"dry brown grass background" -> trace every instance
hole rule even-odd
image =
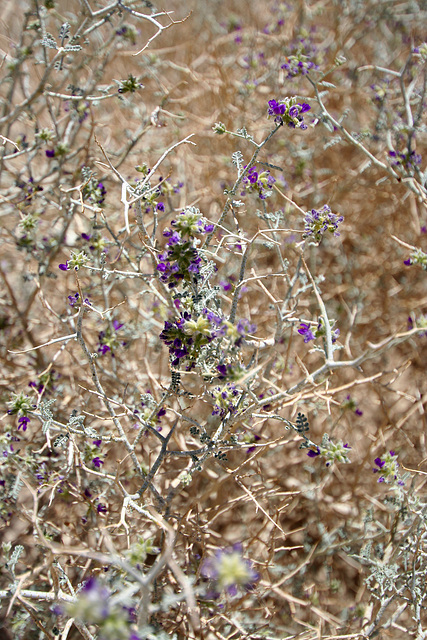
[[[247,455],[243,448],[231,453],[223,465],[212,458],[172,502],[170,521],[177,533],[176,554],[183,569],[199,578],[200,560],[214,549],[240,542],[261,576],[254,593],[241,595],[221,611],[200,603],[203,630],[191,631],[184,602],[155,617],[164,630],[181,638],[260,638],[359,638],[362,615],[374,618],[377,610],[364,582],[368,567],[351,555],[360,553],[368,533],[386,549],[403,525],[384,499],[389,493],[372,472],[374,458],[391,449],[399,452],[399,462],[414,471],[414,490],[422,497],[425,466],[426,338],[417,336],[366,362],[359,368],[334,373],[328,382],[279,407],[282,415],[291,421],[300,410],[310,419],[310,437],[317,443],[325,432],[351,445],[351,464],[328,467],[299,448],[301,437],[285,430],[278,421],[254,418],[248,427],[262,437],[256,454]],[[273,35],[262,32],[275,18],[273,2],[215,0],[171,2],[165,8],[182,22],[165,31],[138,57],[128,43],[109,57],[101,83],[133,73],[145,86],[128,104],[107,100],[94,110],[72,143],[77,155],[65,163],[61,175],[45,176],[44,232],[57,227],[67,188],[78,183],[82,164],[95,168],[108,189],[104,215],[116,233],[124,229],[119,180],[95,161],[106,162],[94,135],[125,179],[136,179],[135,164],[153,165],[166,148],[192,133],[196,146],[182,145],[168,156],[160,173],[185,184],[173,202],[175,210],[195,204],[209,220],[217,221],[225,201],[224,189],[236,179],[230,155],[238,149],[249,159],[248,143],[211,131],[217,120],[234,130],[243,126],[259,141],[268,133],[267,100],[287,95],[314,96],[309,82],[285,80],[279,66],[284,52],[301,28],[315,27],[312,37],[325,51],[325,69],[339,53],[348,59],[327,77],[334,86],[326,99],[328,110],[337,118],[348,110],[344,123],[349,131],[373,130],[377,112],[369,85],[380,80],[382,73],[360,67],[375,64],[400,70],[413,45],[422,41],[425,13],[404,2],[290,2],[284,26]],[[324,148],[333,135],[321,123],[305,132],[281,131],[264,151],[263,160],[282,167],[286,184],[279,188],[305,211],[327,203],[345,217],[340,236],[306,252],[311,273],[326,276],[320,287],[331,318],[336,319],[345,358],[357,357],[369,346],[406,330],[409,313],[418,317],[426,311],[425,272],[403,265],[409,253],[390,236],[425,249],[426,207],[405,185],[366,165],[366,156],[345,142]],[[66,424],[73,409],[86,416],[87,424],[104,429],[108,419],[92,389],[90,370],[74,340],[58,354],[58,345],[20,355],[11,354],[68,333],[67,296],[77,290],[74,274],[59,273],[57,267],[78,244],[78,234],[90,232],[90,212],[75,215],[66,231],[68,248],[57,247],[50,253],[45,272],[40,274],[33,253],[17,248],[12,235],[19,221],[13,198],[14,179],[25,174],[27,158],[22,155],[5,163],[2,176],[1,271],[4,286],[0,296],[2,377],[0,387],[3,403],[53,364],[61,385],[54,416]],[[149,387],[157,401],[170,382],[167,350],[156,338],[163,324],[159,315],[151,326],[145,323],[153,301],[141,293],[141,280],[119,280],[108,294],[108,304],[126,326],[126,349],[98,365],[106,395],[132,404]],[[55,544],[105,551],[105,533],[117,550],[125,550],[141,531],[150,531],[160,544],[161,529],[133,511],[126,517],[130,535],[119,525],[122,502],[120,491],[112,488],[106,516],[81,524],[87,506],[81,495],[85,472],[80,471],[67,500],[49,503],[49,493],[39,497],[43,524]],[[49,552],[34,543],[33,496],[27,485],[1,531],[3,540],[23,544],[22,587],[34,580],[47,591],[51,580]],[[269,296],[255,280],[239,302],[239,314],[257,324],[257,337],[265,339],[275,333],[275,312],[270,299],[282,300],[287,288],[282,278],[266,280]],[[278,389],[288,389],[321,361],[295,332],[276,346],[277,365],[271,378]],[[8,1],[2,5],[0,50],[12,56],[29,2]],[[91,37],[87,63],[53,89],[67,94],[66,86],[92,77],[99,51],[112,33],[108,23]],[[140,484],[121,445],[110,446],[103,470],[117,476],[131,494]],[[65,554],[62,559],[73,583],[96,571],[96,561]],[[186,464],[170,456],[156,477],[158,491],[164,496]],[[273,251],[260,248],[248,266],[259,276],[277,272],[281,268]],[[257,204],[249,199],[236,215],[239,226],[250,238],[263,224],[255,214]],[[51,12],[51,23],[74,22],[81,9],[81,2],[60,0]],[[381,633],[380,638],[416,637],[409,611]],[[29,456],[44,443],[37,420],[20,439],[20,456]],[[178,399],[173,407],[209,421],[210,409],[203,400]],[[1,134],[13,140],[24,133],[32,137],[35,123],[26,112]],[[84,295],[90,292],[95,304],[103,306],[101,283],[82,269],[78,278]],[[12,99],[17,105],[42,74],[41,67],[30,65]],[[285,208],[288,227],[301,229],[301,218],[276,191],[271,209]],[[93,352],[103,323],[95,313],[85,319],[86,338]],[[318,317],[315,296],[303,294],[296,315],[302,319]],[[136,452],[148,467],[155,459],[157,444],[148,437]],[[38,102],[32,114],[39,126],[52,126],[45,100]],[[384,162],[388,148],[380,136],[369,140],[369,148]],[[357,400],[363,416],[340,409],[348,392]],[[179,590],[173,574],[165,571],[156,588]],[[236,261],[218,261],[221,277],[237,275]],[[183,427],[173,438],[176,450],[188,447],[188,429]],[[197,395],[204,385],[183,374],[183,388]],[[60,100],[50,99],[58,121],[68,118]],[[136,232],[127,247],[134,260],[141,246]],[[139,24],[139,42],[144,43],[153,31]],[[363,521],[369,508],[376,512],[371,530]],[[234,15],[243,28],[229,32],[226,26]],[[161,127],[150,125],[150,116],[158,106]],[[297,256],[291,243],[286,257],[294,268]],[[121,162],[139,127],[142,136]],[[424,156],[425,138],[418,138],[416,151]],[[51,632],[50,612],[38,612]],[[18,606],[15,602],[4,624],[8,628]],[[121,255],[114,268],[127,270],[126,260]],[[237,222],[230,216],[224,224],[235,232]],[[46,171],[46,159],[40,153],[40,176]],[[264,369],[266,357],[261,350],[255,357]],[[16,427],[10,417],[4,417],[5,430]],[[39,637],[29,624],[24,638]],[[254,67],[248,68],[244,57],[254,55]],[[246,348],[244,359],[248,363],[254,351]],[[260,78],[255,89],[247,89],[253,78]],[[76,628],[67,637],[81,637]]]

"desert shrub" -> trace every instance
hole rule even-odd
[[[424,290],[426,214],[425,117],[427,45],[423,41],[424,2],[321,1],[317,2],[170,2],[166,9],[147,0],[29,0],[3,3],[0,113],[1,247],[0,348],[3,368],[0,483],[2,632],[14,638],[99,638],[103,640],[171,638],[425,638],[426,507],[422,463],[427,458],[424,432],[426,307]]]

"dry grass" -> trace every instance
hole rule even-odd
[[[384,163],[388,147],[370,86],[385,76],[369,64],[400,70],[414,45],[421,42],[424,11],[411,9],[410,2],[289,2],[284,24],[275,34],[262,31],[279,16],[269,10],[281,4],[222,0],[171,2],[167,8],[180,23],[165,30],[142,55],[131,55],[153,32],[151,26],[139,26],[138,45],[123,43],[109,54],[102,77],[96,78],[103,49],[120,19],[117,15],[90,36],[83,63],[56,77],[52,92],[69,94],[69,85],[106,84],[132,73],[145,86],[128,101],[108,100],[91,107],[87,120],[70,135],[71,151],[57,171],[42,149],[7,159],[2,165],[0,348],[2,364],[1,396],[5,407],[11,393],[29,392],[28,383],[54,370],[53,386],[36,397],[38,406],[26,433],[20,431],[15,463],[2,467],[5,491],[2,538],[25,547],[16,571],[17,597],[3,591],[5,625],[16,638],[53,637],[53,625],[63,632],[66,619],[20,595],[21,589],[55,590],[63,572],[74,587],[104,566],[95,553],[122,554],[142,534],[164,548],[168,526],[174,527],[176,562],[198,584],[197,623],[188,616],[188,598],[150,614],[154,625],[176,638],[320,638],[409,637],[421,639],[409,607],[395,620],[390,617],[410,593],[401,594],[366,636],[380,608],[365,583],[370,562],[359,557],[368,539],[373,540],[373,557],[392,561],[406,539],[408,500],[398,508],[389,498],[395,494],[372,473],[374,459],[392,448],[412,475],[407,490],[423,499],[425,443],[425,337],[417,334],[386,351],[369,347],[406,331],[409,313],[418,318],[426,311],[424,270],[402,264],[409,254],[392,236],[414,246],[425,247],[426,202],[408,189],[408,181],[391,179],[382,169],[368,165],[364,153],[344,141],[329,145],[335,135],[320,123],[304,132],[283,128],[262,153],[262,161],[282,168],[267,211],[285,210],[284,228],[303,230],[302,216],[289,199],[306,211],[327,204],[345,217],[340,236],[306,249],[305,258],[311,274],[325,276],[319,287],[329,315],[341,330],[339,359],[352,360],[370,348],[375,355],[357,368],[345,368],[275,403],[270,411],[294,422],[299,411],[310,419],[310,439],[319,444],[324,433],[351,445],[351,464],[325,467],[323,460],[308,458],[300,435],[266,413],[233,423],[231,429],[238,437],[255,432],[260,438],[253,453],[241,446],[229,450],[226,463],[211,457],[187,487],[181,486],[159,521],[155,495],[148,490],[139,503],[146,511],[122,513],[124,493],[135,494],[142,482],[122,442],[103,444],[104,465],[99,471],[86,462],[84,438],[73,435],[65,449],[52,449],[41,429],[39,401],[55,396],[53,440],[76,411],[104,439],[114,432],[111,417],[96,391],[89,361],[76,340],[24,351],[77,330],[67,297],[79,290],[103,313],[84,314],[84,338],[90,353],[97,351],[99,334],[115,317],[125,324],[121,335],[125,345],[95,361],[99,378],[129,438],[133,438],[139,395],[149,390],[158,404],[170,385],[168,350],[158,339],[165,317],[154,306],[156,289],[146,279],[103,279],[87,269],[64,273],[57,266],[83,247],[81,233],[92,233],[94,220],[109,243],[106,268],[129,272],[133,263],[144,273],[152,272],[152,255],[165,244],[159,231],[150,253],[141,254],[148,242],[131,217],[131,238],[125,233],[120,180],[109,170],[102,149],[126,181],[138,179],[135,165],[153,165],[167,148],[191,134],[197,146],[183,144],[168,155],[157,175],[185,185],[170,198],[160,230],[186,205],[196,205],[210,221],[217,221],[236,176],[230,155],[239,149],[248,162],[250,143],[211,131],[219,120],[231,131],[243,126],[260,142],[272,128],[266,116],[267,100],[293,94],[313,100],[314,92],[307,79],[287,80],[279,66],[290,43],[304,27],[324,54],[322,69],[332,68],[336,55],[345,55],[347,62],[331,71],[327,110],[351,132],[371,132],[362,142]],[[242,365],[258,370],[252,393],[287,391],[325,360],[302,341],[294,321],[272,348],[242,347]],[[260,340],[271,338],[276,330],[276,309],[289,290],[279,259],[273,248],[259,244],[250,256],[245,277],[251,278],[239,302],[238,317],[249,317]],[[239,541],[261,577],[254,591],[224,599],[222,608],[203,598],[202,558]],[[182,391],[168,398],[162,433],[166,434],[179,414],[203,423],[210,434],[219,426],[207,398],[210,382],[191,371],[182,375]],[[71,118],[61,99],[42,97],[0,131],[11,140],[34,139],[34,126],[64,129]],[[93,168],[108,190],[105,205],[93,220],[91,209],[70,205],[70,197],[78,198],[82,164]],[[13,57],[29,2],[8,2],[2,16],[0,50]],[[261,202],[246,197],[244,206],[222,222],[227,231],[250,238],[266,225],[256,214]],[[18,218],[31,208],[43,210],[36,238],[55,237],[59,242],[48,251],[19,246]],[[190,458],[167,456],[153,481],[159,495],[167,497]],[[29,58],[9,102],[18,105],[36,87],[44,70]],[[163,594],[184,592],[185,582],[169,565],[155,581],[151,602],[158,604]],[[51,29],[65,21],[78,25],[83,2],[59,0],[49,14]],[[316,320],[321,312],[312,289],[295,296],[294,319]],[[239,275],[240,257],[224,248],[214,255],[218,271],[212,282]],[[150,470],[161,448],[156,436],[144,435],[134,451],[140,463]],[[171,439],[170,449],[183,452],[200,446],[182,418]],[[15,181],[28,179],[29,170],[45,191],[25,207]],[[291,231],[280,235],[280,249],[293,275],[300,257]],[[24,486],[15,502],[5,492],[26,465],[30,471],[21,475]],[[35,474],[42,462],[54,471],[41,491]],[[363,415],[342,409],[348,393],[357,401]],[[389,110],[402,108],[398,85],[392,91]],[[15,417],[4,415],[3,430],[17,434]],[[57,495],[55,485],[66,467],[66,492]],[[425,158],[425,133],[417,135],[416,150]],[[231,293],[220,291],[223,309],[230,310]],[[232,15],[242,24],[239,32],[226,29]],[[32,612],[26,626],[15,626],[23,611]],[[116,566],[105,574],[111,585],[120,573]],[[74,625],[65,638],[86,637]],[[98,502],[107,504],[107,513],[96,513]],[[8,80],[2,84],[2,98],[8,98]],[[0,588],[10,588],[6,571]],[[0,120],[8,111],[8,102],[3,102]],[[91,253],[94,265],[101,254]],[[101,483],[100,472],[111,476]]]

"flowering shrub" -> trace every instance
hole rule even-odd
[[[426,504],[423,494],[426,307],[425,289],[427,212],[425,115],[427,50],[421,26],[426,15],[424,3],[339,2],[293,3],[269,0],[261,12],[256,1],[236,2],[195,3],[193,13],[174,0],[165,8],[149,1],[5,0],[1,22],[0,117],[1,244],[0,347],[2,366],[0,448],[0,596],[2,635],[20,640],[47,637],[123,640],[223,638],[317,638],[426,637]]]

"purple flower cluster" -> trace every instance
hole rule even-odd
[[[203,561],[201,569],[201,575],[215,583],[215,591],[209,595],[213,598],[219,596],[222,591],[226,591],[231,596],[235,596],[238,592],[238,588],[253,589],[255,584],[259,579],[259,575],[253,568],[252,563],[243,557],[241,544],[237,544],[230,548],[218,550],[213,557],[207,558]]]
[[[90,178],[89,182],[85,185],[82,191],[83,197],[89,201],[94,204],[103,205],[107,191],[105,186],[102,182],[98,182],[95,178]]]
[[[303,238],[313,237],[316,243],[320,243],[324,234],[327,232],[333,233],[334,236],[339,236],[338,225],[344,220],[343,216],[339,216],[332,213],[330,207],[325,204],[321,209],[317,210],[313,209],[307,213],[304,219],[305,225]]]
[[[141,399],[141,403],[142,411],[138,409],[134,409],[134,414],[139,416],[143,421],[159,431],[163,430],[160,425],[161,419],[166,413],[166,409],[162,406],[155,414],[152,410],[156,407],[156,403],[152,395],[150,390],[147,390],[144,399]]]
[[[183,236],[193,237],[195,233],[204,234],[211,233],[215,226],[205,220],[198,209],[194,207],[188,207],[184,212],[180,213],[176,220],[172,220],[171,226]]]
[[[136,40],[137,36],[140,32],[132,25],[123,25],[120,29],[116,30],[116,35],[120,36],[124,39],[130,42],[132,45],[136,44]]]
[[[222,417],[228,413],[228,412],[233,413],[235,412],[242,393],[233,382],[227,382],[223,387],[218,386],[213,389],[211,393],[215,403],[213,408],[212,415],[219,415]]]
[[[59,264],[59,269],[66,271],[73,269],[77,271],[78,270],[85,265],[88,260],[88,258],[84,251],[82,251],[77,254],[74,252],[72,252],[70,259],[65,262],[66,263]]]
[[[7,402],[8,409],[7,412],[10,415],[18,415],[18,430],[22,428],[23,431],[26,431],[30,418],[28,417],[28,413],[33,410],[36,406],[28,396],[22,392],[18,394],[12,393],[11,400]]]
[[[184,184],[181,180],[173,185],[167,178],[160,176],[158,186],[151,192],[149,196],[143,197],[144,205],[144,210],[147,215],[155,211],[163,213],[165,210],[165,205],[163,201],[165,198],[169,198],[174,194],[179,193]],[[148,176],[151,171],[146,165],[135,167],[139,172],[144,174],[144,176]],[[136,189],[138,189],[139,181],[136,185]]]
[[[316,450],[309,450],[307,454],[309,457],[314,458],[320,456],[326,459],[326,466],[329,467],[335,462],[344,463],[349,463],[348,453],[351,449],[348,443],[344,444],[341,442],[343,441],[333,442],[326,433],[322,438],[322,442],[320,446],[316,446]]]
[[[29,382],[28,386],[33,389],[39,394],[44,394],[46,395],[56,388],[54,383],[62,376],[53,369],[42,374],[35,380]]]
[[[319,337],[326,335],[326,332],[322,318],[319,322],[315,331],[312,330],[310,324],[302,322],[298,329],[298,333],[304,337],[304,343],[307,343]],[[334,344],[337,340],[340,334],[340,330],[338,328],[332,331],[332,343]]]
[[[427,270],[427,254],[423,251],[417,247],[413,252],[409,258],[404,260],[404,265],[409,266],[416,264],[420,265],[424,270]]]
[[[257,326],[245,318],[238,320],[236,324],[231,330],[230,323],[226,323],[228,327],[227,335],[234,339],[234,344],[239,347],[242,344],[243,340],[247,335],[252,334],[257,330]]]
[[[421,337],[422,336],[427,337],[427,315],[425,314],[416,319],[411,318],[413,317],[408,317],[408,326],[407,324],[408,331],[413,330],[411,329],[417,328],[422,329],[418,335]]]
[[[378,106],[382,106],[387,96],[389,90],[389,86],[390,82],[388,79],[384,79],[380,84],[373,84],[369,86],[375,93],[373,99],[377,104]]]
[[[231,381],[237,381],[245,375],[246,371],[240,364],[230,364],[221,364],[217,366],[218,376],[219,380],[224,381],[226,380]]]
[[[59,158],[65,156],[69,150],[68,145],[64,143],[59,142],[56,146],[56,147],[48,149],[44,152],[47,158]]]
[[[49,482],[54,483],[56,487],[58,493],[63,493],[64,491],[63,485],[65,481],[65,476],[61,475],[54,471],[48,468],[46,462],[41,462],[38,466],[34,474],[40,486],[49,484]]]
[[[198,210],[190,206],[186,211],[182,212],[177,218],[171,222],[171,229],[165,229],[163,236],[169,238],[164,251],[159,257],[159,261],[157,265],[157,269],[160,273],[160,280],[172,288],[176,286],[182,281],[190,281],[199,275],[200,269],[200,265],[202,260],[195,246],[194,234],[208,234],[213,230],[214,225],[207,223],[200,214]]]
[[[10,455],[14,453],[14,448],[11,442],[19,442],[20,438],[17,437],[8,432],[4,434],[0,437],[0,458],[6,458]],[[4,486],[4,481],[0,481],[0,486]]]
[[[310,70],[316,70],[319,68],[317,63],[319,58],[317,48],[309,38],[299,37],[297,41],[291,46],[291,54],[285,58],[285,62],[280,67],[286,71],[286,78],[289,79],[299,76],[304,76],[308,74]]]
[[[163,234],[169,238],[165,250],[159,257],[159,261],[157,265],[157,269],[160,273],[160,280],[172,288],[176,287],[181,281],[189,281],[200,273],[201,258],[191,240],[183,240],[179,233],[167,230]]]
[[[99,332],[98,339],[98,353],[105,355],[110,350],[112,357],[115,357],[114,350],[121,346],[125,346],[126,342],[119,339],[117,332],[125,325],[117,320],[113,320],[112,325],[112,330],[109,326],[106,330]]]
[[[298,333],[304,337],[304,343],[307,343],[311,341],[311,340],[315,340],[316,336],[315,335],[311,329],[309,324],[305,323],[301,323],[298,329]]]
[[[363,413],[358,407],[358,405],[356,401],[348,394],[346,397],[345,401],[341,404],[341,406],[343,410],[348,410],[352,411],[357,415],[362,417]]]
[[[307,129],[307,126],[304,122],[303,114],[312,109],[307,103],[299,103],[296,98],[286,98],[283,100],[277,101],[273,99],[268,102],[269,106],[268,111],[268,117],[274,117],[274,121],[278,124],[286,124],[288,127],[293,128]]]
[[[402,487],[405,483],[399,479],[399,474],[398,469],[399,465],[397,461],[397,455],[392,449],[390,451],[380,457],[377,457],[374,461],[377,468],[373,468],[373,472],[381,474],[378,480],[379,483],[396,483]]]
[[[74,308],[75,305],[79,303],[80,295],[77,291],[75,294],[67,296],[67,297],[69,301],[69,306]],[[88,296],[84,299],[84,303],[89,304],[90,306],[91,303]]]
[[[187,311],[180,312],[180,318],[173,321],[165,321],[164,328],[159,338],[169,347],[170,354],[173,359],[172,365],[177,366],[182,358],[190,362],[190,369],[194,364],[202,347],[212,342],[216,338],[227,337],[234,346],[240,347],[246,335],[255,331],[257,327],[246,319],[239,319],[235,325],[219,316],[205,307],[198,317],[193,317],[191,312]],[[218,370],[221,374],[227,375],[227,367],[219,365]]]
[[[34,185],[34,180],[31,176],[27,182],[20,180],[16,180],[16,186],[21,189],[22,193],[22,200],[19,201],[20,205],[24,201],[26,205],[31,203],[34,195],[38,192],[43,191],[43,187],[39,185]]]
[[[165,321],[164,328],[160,335],[160,339],[168,346],[173,366],[179,365],[181,360],[186,360],[189,362],[188,369],[193,367],[200,351],[201,347],[211,342],[218,335],[215,324],[209,316],[210,315],[205,308],[202,315],[193,321],[191,313],[184,311],[178,320],[170,321]]]
[[[66,614],[72,618],[76,618],[87,624],[99,626],[99,633],[98,637],[104,640],[142,640],[142,636],[134,632],[133,627],[136,620],[136,613],[131,601],[124,602],[124,598],[119,599],[120,595],[116,586],[107,586],[97,577],[91,576],[86,581],[81,589],[77,592],[77,596],[73,601],[65,603],[56,609],[57,615]],[[99,503],[96,508],[97,513],[107,513],[106,505]]]
[[[405,153],[394,151],[389,151],[388,154],[391,159],[391,165],[401,167],[408,171],[412,171],[421,163],[422,159],[421,155],[417,154],[414,150],[410,151],[409,150]]]
[[[248,172],[242,181],[244,188],[240,195],[244,196],[248,193],[255,192],[262,200],[267,198],[271,193],[271,188],[276,181],[267,169],[258,173],[256,166],[254,164],[248,171]]]
[[[64,107],[64,111],[70,112],[74,119],[81,123],[85,121],[89,115],[90,111],[90,103],[83,98],[80,100],[66,100]]]

